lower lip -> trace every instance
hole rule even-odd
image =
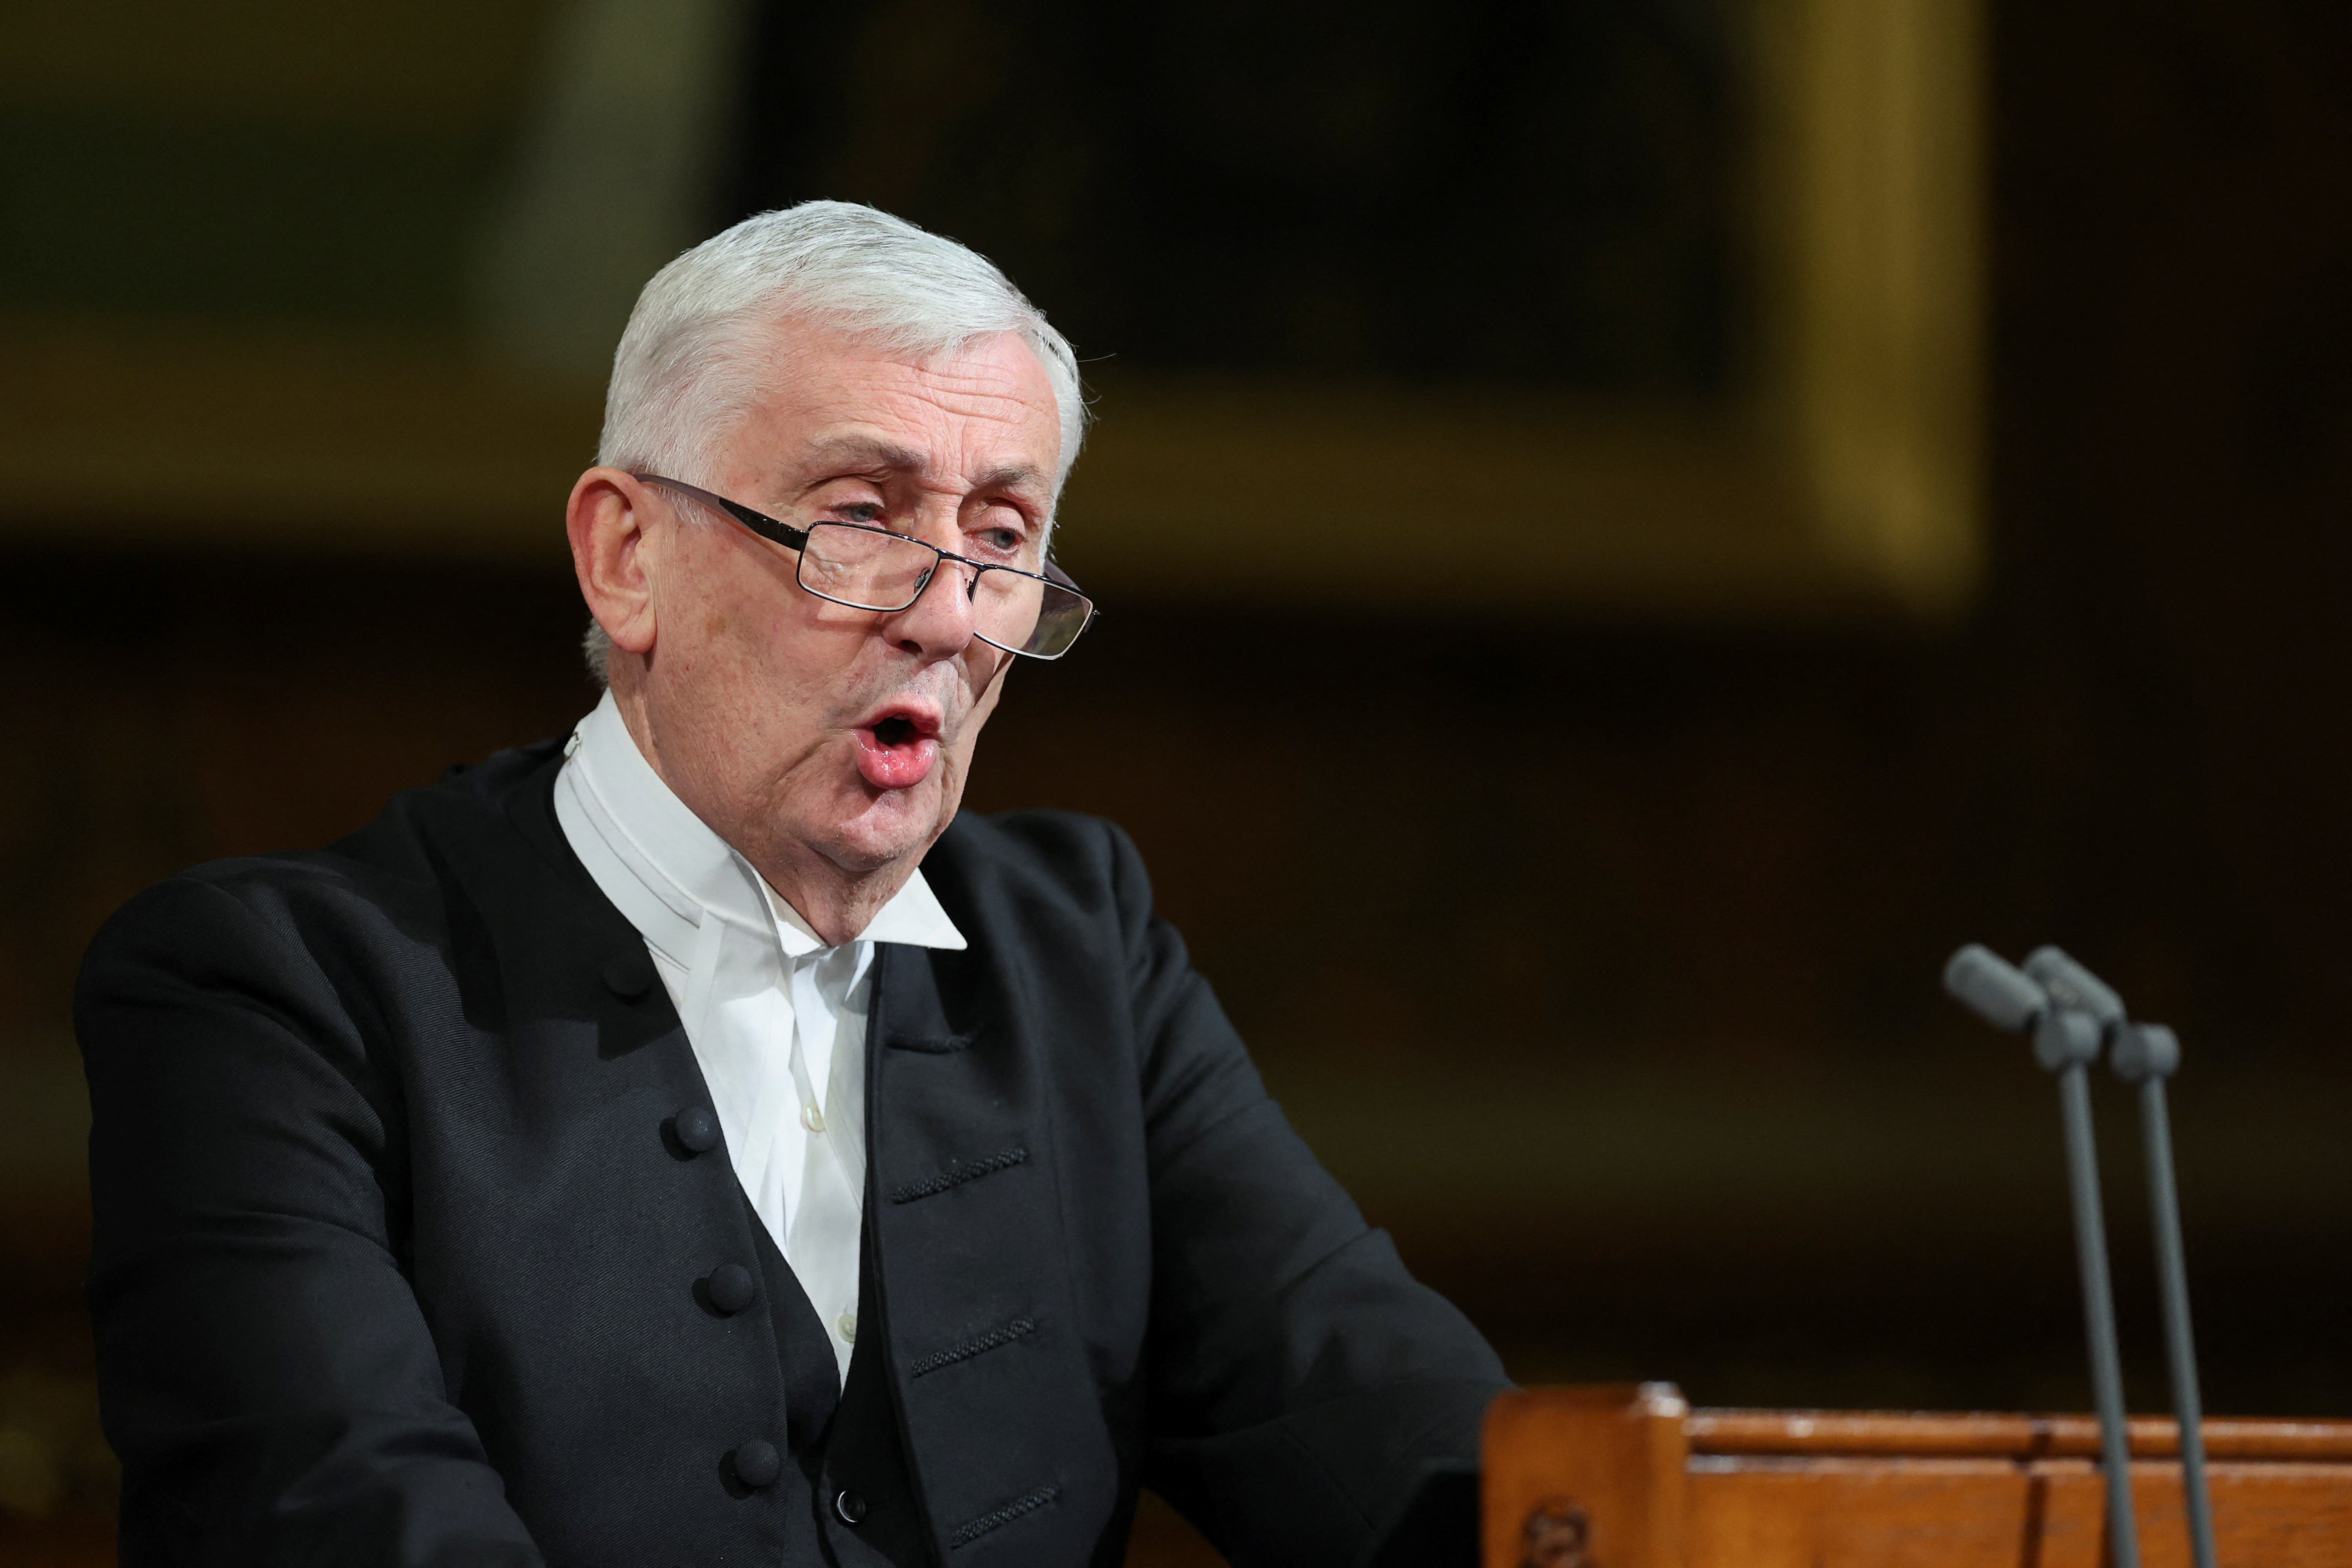
[[[855,731],[859,773],[871,786],[886,790],[906,789],[919,784],[930,773],[937,758],[938,740],[921,735],[895,745],[881,743],[871,728]]]

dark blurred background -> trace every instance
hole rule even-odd
[[[987,738],[970,806],[1068,806],[1121,821],[1296,1122],[1421,1273],[1462,1303],[1525,1381],[1673,1378],[1700,1404],[2085,1407],[2053,1096],[2021,1047],[1956,1016],[1935,981],[1955,944],[2063,942],[2185,1039],[2176,1122],[2209,1409],[2352,1415],[2351,817],[2342,801],[2352,651],[2352,12],[2310,0],[1887,0],[1872,36],[1830,0],[1079,5],[1074,0],[355,5],[106,3],[0,13],[0,603],[19,650],[0,753],[0,1550],[8,1563],[103,1561],[110,1501],[78,1289],[88,1215],[68,985],[95,924],[142,884],[207,857],[328,841],[447,764],[561,730],[588,707],[560,499],[593,451],[599,370],[636,287],[670,253],[745,212],[818,195],[876,201],[994,256],[1074,337],[1099,391],[1099,432],[1068,498],[1062,552],[1106,611],[1069,661],[1021,675]],[[2164,1405],[2134,1123],[2113,1085],[2101,1100],[2133,1402]]]

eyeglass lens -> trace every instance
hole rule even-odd
[[[803,586],[826,599],[857,608],[893,612],[910,606],[926,584],[929,574],[941,563],[939,552],[919,542],[865,528],[819,522],[808,528],[798,575]],[[1084,596],[1038,577],[1013,569],[982,568],[969,585],[976,635],[997,647],[1050,658],[1067,649],[1086,625],[1090,607]]]

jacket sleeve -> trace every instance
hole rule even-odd
[[[335,1564],[514,1568],[541,1563],[469,1420],[448,1402],[436,1350],[398,1256],[405,1183],[395,1079],[368,1037],[368,988],[326,949],[315,952],[267,886],[242,896],[207,880],[184,877],[148,890],[115,917],[94,942],[77,985],[76,1024],[90,1089],[94,1247],[87,1296],[96,1326],[105,1430],[123,1465],[121,1560],[124,1564]]]
[[[1154,1237],[1151,1350],[1152,1443],[1145,1480],[1197,1523],[1239,1568],[1350,1568],[1425,1554],[1402,1540],[1428,1541],[1433,1500],[1459,1500],[1476,1467],[1483,1413],[1507,1381],[1495,1353],[1456,1309],[1409,1276],[1386,1233],[1371,1229],[1268,1099],[1244,1047],[1171,926],[1151,914],[1149,885],[1133,846],[1111,827],[1113,873],[1141,1050]],[[1462,1540],[1428,1561],[1475,1561],[1475,1522],[1461,1520]]]

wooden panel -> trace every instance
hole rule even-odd
[[[0,533],[217,547],[268,545],[488,557],[559,563],[564,559],[562,505],[573,479],[593,458],[601,413],[595,395],[537,390],[488,371],[450,363],[434,348],[362,331],[211,329],[51,321],[0,312],[0,359],[12,372],[0,385]]]
[[[1155,1493],[1140,1493],[1123,1568],[1227,1568],[1226,1561],[1193,1526]]]
[[[593,447],[596,383],[637,283],[692,235],[728,73],[723,4],[368,3],[325,8],[321,26],[277,26],[296,0],[102,3],[0,12],[0,110],[30,109],[43,145],[76,147],[122,121],[115,163],[33,160],[15,227],[54,237],[39,287],[1,279],[0,537],[83,536],[518,557],[551,549],[562,496]],[[1102,438],[1072,490],[1072,567],[1098,592],[1487,610],[1499,601],[1736,621],[1958,611],[1981,569],[1979,0],[1761,0],[1726,11],[1756,128],[1731,151],[1759,223],[1732,250],[1757,260],[1732,314],[1759,317],[1759,341],[1723,395],[1664,393],[1665,405],[1627,418],[1622,390],[1561,402],[1501,381],[1456,397],[1375,376],[1339,386],[1268,385],[1233,369],[1188,384],[1130,385],[1105,372]],[[200,255],[121,194],[124,169],[208,218]],[[222,125],[239,136],[205,155],[203,190],[166,154]],[[1023,226],[1049,232],[1085,215],[1055,195]],[[886,164],[933,156],[893,127]],[[882,178],[908,193],[944,176],[957,153],[928,173]],[[286,236],[299,229],[318,266],[293,266]],[[269,158],[342,174],[290,181]],[[1313,293],[1346,316],[1353,307],[1324,279]],[[373,148],[360,180],[350,138]]]
[[[1689,1475],[1688,1568],[2099,1568],[2104,1553],[2103,1490],[2096,1467],[2085,1459],[2057,1459],[2021,1465],[1997,1459],[1735,1459],[1701,1457]],[[2338,1465],[2231,1461],[2209,1468],[2221,1561],[2273,1568],[2338,1568],[2352,1563],[2352,1472]],[[2187,1568],[2189,1557],[2178,1466],[2152,1462],[2133,1467],[2143,1568]]]
[[[2029,1536],[2070,1544],[2085,1527],[2096,1537],[2099,1505],[2095,1486],[2087,1517],[2070,1510],[2073,1495],[2043,1496],[2015,1464],[1996,1459],[1756,1461],[1701,1459],[1690,1479],[1690,1565],[1738,1564],[1742,1568],[1821,1568],[1864,1563],[1890,1568],[2011,1568],[2033,1560],[2021,1550]],[[2054,1568],[2074,1558],[2065,1554],[2042,1562],[2038,1568]]]
[[[1484,1436],[1483,1530],[1485,1568],[1569,1568],[1589,1562],[1618,1568],[1678,1568],[1684,1560],[1685,1403],[1672,1384],[1649,1384],[1506,1394],[1490,1407]]]
[[[2096,1458],[2101,1448],[2097,1422],[2088,1415],[1730,1410],[1696,1410],[1685,1424],[1691,1452],[1696,1455],[1823,1454],[1937,1457],[1999,1456],[2021,1460],[2049,1457]],[[2203,1429],[2210,1458],[2352,1462],[2352,1421],[2208,1419]],[[2168,1418],[2137,1418],[2128,1422],[2129,1447],[2136,1457],[2177,1455],[2178,1425]]]
[[[1485,1546],[1486,1568],[2101,1568],[2106,1551],[2096,1422],[2080,1415],[1685,1410],[1669,1384],[1521,1392],[1499,1399],[1486,1424]],[[2210,1475],[2221,1556],[2225,1563],[2275,1568],[2352,1568],[2352,1422],[2219,1420],[2207,1423]],[[2189,1561],[2176,1425],[2153,1418],[2131,1423],[2134,1492],[2145,1568],[2186,1568]]]

